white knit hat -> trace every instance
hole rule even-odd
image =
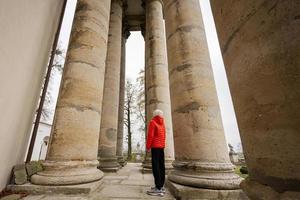
[[[156,109],[153,113],[153,117],[158,116],[163,117],[163,111],[162,111],[158,109]]]

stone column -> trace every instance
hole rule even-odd
[[[121,62],[120,79],[119,106],[118,115],[117,144],[117,151],[116,156],[117,154],[118,163],[123,167],[126,163],[126,162],[123,155],[123,141],[124,121],[124,110],[125,90],[125,82],[126,62],[126,41],[131,33],[125,28],[124,27],[124,20],[123,22],[123,33],[122,37],[121,56]]]
[[[240,1],[234,0],[229,3],[222,0],[213,0],[211,2],[226,70],[242,141],[244,152],[249,173],[249,177],[241,185],[245,192],[253,199],[300,199],[300,163],[299,159],[300,145],[300,55],[299,47],[300,43],[299,37],[300,33],[300,18],[299,14],[300,2],[296,0],[284,1],[261,1],[257,0],[251,1],[244,0]]]
[[[229,190],[233,191],[239,188],[240,178],[234,174],[233,167],[230,161],[224,134],[217,95],[212,68],[210,60],[200,6],[198,0],[181,1],[165,0],[165,13],[169,67],[170,85],[175,152],[175,160],[173,164],[174,168],[170,173],[168,177],[172,182],[187,186],[191,186],[195,188],[210,189],[217,195],[223,190]],[[198,190],[200,195],[202,190]]]
[[[99,131],[99,125],[101,109],[100,104],[102,100],[102,95],[101,91],[103,90],[105,63],[109,21],[110,0],[95,1],[91,0],[79,0],[77,4],[69,48],[64,69],[62,84],[56,110],[53,128],[50,140],[50,144],[46,160],[43,164],[44,170],[31,177],[32,183],[40,185],[70,185],[90,182],[99,180],[103,177],[103,173],[97,169],[97,154]]]
[[[117,141],[118,115],[119,101],[120,79],[121,52],[122,34],[122,0],[112,0],[111,7],[111,11],[109,28],[109,32],[107,53],[106,66],[104,87],[103,96],[101,119],[100,133],[99,144],[99,150],[98,154],[100,163],[99,168],[105,171],[115,171],[119,169],[119,165],[117,161],[116,153]]]
[[[151,152],[148,153],[146,149],[146,144],[145,146],[145,155],[144,159],[142,163],[143,170],[141,171],[144,173],[148,173],[152,172],[151,156]],[[147,141],[147,124],[148,120],[147,113],[147,100],[146,83],[147,75],[145,71],[144,74],[145,84],[144,88],[145,92],[145,128],[145,145]],[[143,37],[145,42],[146,42],[146,23],[142,23],[144,24],[141,24],[141,33]],[[146,53],[147,55],[146,51],[147,51],[145,47],[145,70],[146,72],[146,62],[147,58]],[[142,6],[145,10],[145,0],[143,0]]]
[[[158,0],[146,0],[146,35],[145,39],[146,59],[145,69],[146,77],[145,81],[146,85],[146,89],[147,97],[146,101],[147,119],[147,125],[153,117],[153,111],[158,108],[164,112],[164,116],[166,128],[166,140],[165,157],[166,169],[172,168],[172,163],[174,159],[174,155],[173,132],[172,127],[171,108],[170,101],[169,78],[167,59],[166,42],[165,31],[163,17],[163,8],[162,1]],[[150,167],[151,169],[151,162],[150,165],[144,165],[145,168]]]

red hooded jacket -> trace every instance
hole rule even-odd
[[[165,144],[166,132],[164,120],[163,118],[159,116],[155,116],[150,122],[148,127],[147,140],[146,149],[149,150],[152,148],[165,148]]]

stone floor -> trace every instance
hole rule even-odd
[[[25,200],[85,200],[123,200],[146,199],[158,199],[171,200],[175,199],[167,189],[166,193],[164,197],[153,197],[146,194],[146,191],[152,186],[154,182],[152,174],[141,174],[141,163],[129,163],[116,173],[106,173],[103,181],[103,185],[97,190],[93,193],[89,195],[53,195],[55,194],[47,195],[31,195],[22,199]]]

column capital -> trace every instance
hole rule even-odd
[[[148,3],[149,4],[155,1],[157,1],[161,3],[163,15],[163,18],[165,18],[164,9],[164,1],[162,0],[142,0],[143,2],[142,7],[143,5],[145,10],[146,8],[146,4]]]
[[[145,9],[146,3],[145,1],[147,0],[142,0],[142,2],[141,6]]]
[[[147,3],[150,3],[156,1],[160,2],[162,5],[163,7],[164,5],[163,0],[143,0]]]
[[[123,0],[123,13],[125,13],[125,12],[128,8],[128,4],[127,0]]]
[[[145,38],[146,34],[145,36],[146,30],[146,25],[147,24],[143,23],[140,25],[141,29],[141,33],[145,40]]]
[[[122,34],[123,38],[128,39],[130,35],[129,26],[128,21],[126,17],[124,17],[123,20]]]
[[[114,3],[114,2],[118,3],[122,8],[125,3],[125,0],[113,0],[110,2]],[[127,4],[126,3],[126,5],[127,5]]]
[[[129,30],[130,29],[125,29],[124,31],[123,29],[123,35],[122,33],[123,37],[124,38],[127,40],[131,34]]]

